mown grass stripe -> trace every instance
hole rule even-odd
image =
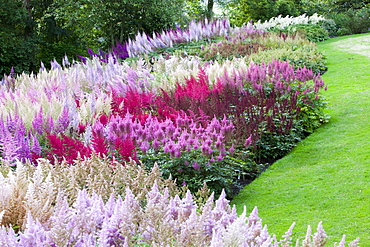
[[[323,220],[323,226],[330,238],[328,246],[340,241],[342,234],[347,234],[347,240],[354,240],[357,236],[361,238],[361,246],[370,246],[370,144],[369,140],[370,130],[370,58],[366,56],[348,52],[349,42],[353,42],[353,46],[370,39],[370,34],[334,38],[318,44],[319,49],[327,55],[329,71],[322,77],[330,87],[324,94],[329,103],[328,112],[331,117],[330,121],[304,140],[286,156],[274,164],[250,185],[246,186],[231,203],[236,205],[240,214],[245,204],[249,212],[257,205],[261,217],[271,233],[275,233],[278,237],[284,234],[293,222],[297,222],[293,236],[303,238],[308,225],[315,229],[319,222]]]

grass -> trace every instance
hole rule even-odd
[[[370,57],[354,53],[370,54],[370,34],[333,38],[318,44],[319,49],[325,53],[328,59],[329,71],[322,76],[330,88],[324,94],[329,103],[328,113],[331,117],[330,121],[304,140],[286,156],[274,164],[251,184],[245,187],[231,203],[237,205],[238,214],[242,212],[244,204],[249,212],[257,205],[260,216],[268,227],[269,231],[280,237],[286,232],[292,223],[296,222],[294,237],[303,239],[308,225],[315,229],[320,221],[323,221],[323,226],[330,239],[328,245],[332,246],[334,242],[340,242],[342,235],[346,234],[346,239],[351,241],[360,236],[360,246],[370,246],[370,144],[369,140],[370,126]]]

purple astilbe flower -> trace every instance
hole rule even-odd
[[[69,111],[68,107],[66,106],[65,105],[57,120],[56,124],[54,128],[55,133],[60,133],[64,131],[68,128],[70,122]]]
[[[36,112],[34,119],[32,121],[32,126],[35,134],[42,135],[44,128],[43,111],[42,106],[37,114]]]
[[[5,164],[12,165],[10,166],[15,165],[15,161],[19,158],[18,156],[18,152],[20,148],[19,143],[15,140],[13,136],[9,131],[4,131],[0,137],[0,147],[1,159]]]
[[[19,149],[18,148],[17,153],[18,159],[22,162],[24,162],[30,158],[32,158],[31,157],[30,139],[28,135],[24,135],[23,133],[19,133],[17,137],[18,141]]]
[[[61,66],[56,60],[55,58],[54,61],[53,59],[50,63],[52,71],[53,70],[58,70],[63,68]]]
[[[192,164],[194,169],[197,170],[199,170],[201,166],[196,162],[193,162]]]
[[[46,121],[44,123],[44,131],[47,133],[51,133],[53,130],[55,125],[54,122],[53,118],[50,114],[46,119]]]

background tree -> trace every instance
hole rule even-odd
[[[257,21],[258,20],[264,21],[276,16],[280,15],[285,16],[289,15],[292,16],[297,16],[301,14],[304,10],[304,0],[231,0],[228,5],[231,14],[230,17],[231,22],[236,25],[241,25],[250,21],[251,20]]]
[[[17,73],[21,73],[23,71],[30,71],[36,68],[37,61],[36,59],[37,47],[36,43],[37,39],[34,32],[35,24],[26,8],[26,3],[20,0],[2,0],[0,3],[0,76],[1,79],[4,73],[9,74],[11,67],[14,67],[14,71]]]
[[[333,12],[343,12],[349,10],[357,10],[370,5],[370,1],[348,0],[350,1],[344,0],[332,0],[334,1],[330,1],[330,5],[332,13]]]
[[[88,42],[91,48],[102,48],[107,49],[114,45],[117,41],[122,42],[135,35],[139,32],[145,32],[147,33],[158,32],[164,29],[172,28],[182,20],[182,12],[184,5],[184,0],[173,1],[169,0],[83,0],[79,1],[67,0],[57,0],[59,4],[57,11],[59,19],[64,22],[63,28],[73,28],[77,32],[79,37],[85,38]]]

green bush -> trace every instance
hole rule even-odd
[[[368,32],[370,27],[370,7],[365,7],[360,9],[354,10],[355,9],[350,9],[344,12],[336,12],[328,14],[327,18],[328,17],[334,20],[337,26],[337,35],[357,34],[361,33]]]
[[[322,27],[326,30],[327,30],[329,36],[331,37],[337,35],[337,31],[338,29],[337,25],[333,19],[326,19],[324,20],[319,22],[321,26]]]
[[[232,190],[237,187],[240,180],[249,180],[253,179],[258,175],[260,170],[259,167],[253,159],[250,152],[239,148],[237,150],[233,157],[227,155],[219,162],[215,156],[214,158],[214,162],[210,162],[208,157],[203,156],[200,150],[192,150],[189,152],[183,152],[180,158],[172,157],[168,154],[160,151],[149,150],[146,154],[140,154],[140,160],[151,170],[155,163],[159,166],[164,177],[175,177],[178,185],[186,185],[194,193],[197,191],[206,183],[208,188],[218,196],[224,188],[228,196],[233,196]]]

